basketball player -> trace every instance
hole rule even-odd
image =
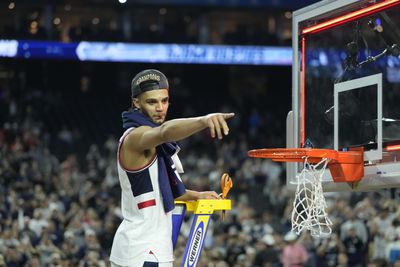
[[[177,155],[179,148],[175,142],[188,137],[208,127],[212,138],[221,139],[230,132],[226,120],[234,116],[234,113],[215,113],[200,117],[177,119],[165,121],[169,104],[169,88],[168,81],[164,74],[157,70],[149,69],[138,73],[133,79],[131,84],[132,98],[132,109],[122,113],[124,133],[120,139],[118,151],[118,170],[120,183],[122,190],[121,208],[123,219],[115,235],[110,257],[111,265],[115,267],[121,266],[148,267],[156,266],[163,267],[172,267],[173,259],[172,230],[172,211],[174,207],[174,200],[219,199],[218,193],[212,191],[197,192],[185,189],[179,175],[184,171]]]

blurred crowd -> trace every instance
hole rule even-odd
[[[201,8],[190,6],[166,6],[162,7],[149,5],[121,5],[116,2],[95,7],[84,3],[45,2],[43,5],[12,1],[9,5],[0,12],[0,34],[7,39],[20,39],[49,40],[66,42],[97,41],[147,43],[185,43],[218,44],[267,45],[290,45],[291,31],[291,12],[287,9],[272,10],[267,8],[248,9],[230,8]]]
[[[114,234],[121,220],[119,183],[116,168],[116,153],[119,128],[115,133],[111,129],[95,128],[110,133],[104,138],[90,138],[95,135],[91,124],[79,123],[79,130],[72,127],[76,117],[69,109],[63,109],[81,101],[96,112],[100,112],[94,95],[84,99],[85,92],[79,91],[71,98],[64,96],[66,92],[39,94],[43,89],[31,88],[25,91],[11,90],[12,86],[1,86],[0,94],[0,266],[109,266],[108,258]],[[325,194],[328,205],[328,213],[333,223],[333,233],[327,238],[314,238],[307,231],[298,236],[290,232],[291,226],[290,216],[294,194],[285,187],[285,165],[266,160],[249,158],[246,151],[260,146],[284,146],[285,137],[283,125],[275,113],[280,109],[271,98],[254,110],[239,112],[238,117],[231,122],[231,135],[222,142],[212,142],[205,131],[179,143],[182,147],[181,156],[185,171],[183,179],[187,187],[196,190],[211,190],[220,191],[219,182],[222,173],[227,172],[232,176],[234,185],[229,196],[234,204],[223,222],[219,214],[214,214],[204,245],[199,266],[215,267],[316,266],[348,267],[353,266],[400,266],[400,217],[398,189],[392,189],[360,193],[338,192]],[[176,251],[176,266],[180,265],[192,219],[189,213],[182,228]],[[186,97],[177,95],[176,99],[185,100],[172,103],[188,103],[182,109],[182,114],[199,114],[191,110],[190,94]],[[226,94],[213,94],[217,103],[226,101]],[[242,92],[244,102],[257,97],[246,96],[247,92]],[[268,111],[269,100],[274,108]],[[105,97],[98,91],[94,91],[101,98]],[[114,120],[119,124],[119,117],[115,116]],[[60,113],[54,113],[57,108]]]

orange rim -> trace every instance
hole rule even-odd
[[[260,158],[268,158],[274,161],[287,162],[305,162],[306,158],[309,163],[315,164],[326,158],[330,159],[328,166],[334,182],[348,182],[352,183],[360,181],[364,175],[364,159],[363,157],[364,153],[363,148],[355,148],[346,152],[329,149],[298,148],[273,148],[271,149],[257,149],[248,151],[248,155],[251,157]]]
[[[288,162],[304,162],[305,158],[311,163],[318,162],[324,158],[327,158],[340,163],[359,163],[363,162],[363,151],[356,150],[343,152],[330,149],[324,149],[302,148],[272,148],[268,149],[257,149],[248,151],[248,156],[256,158],[267,158],[271,159],[275,161]]]

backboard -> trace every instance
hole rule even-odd
[[[287,147],[308,147],[333,149],[344,151],[357,147],[364,147],[364,178],[356,184],[342,183],[334,183],[328,171],[323,178],[323,191],[342,191],[347,190],[364,191],[382,188],[400,187],[400,8],[400,0],[372,1],[336,0],[332,1],[322,1],[293,13],[293,57],[292,76],[293,92],[292,109],[287,118]],[[299,163],[287,163],[287,184],[290,189],[295,189],[295,179],[303,165]]]

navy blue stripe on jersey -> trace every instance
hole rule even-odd
[[[157,262],[144,262],[144,263],[143,267],[158,267],[159,266]]]
[[[128,178],[131,185],[131,189],[134,197],[136,197],[145,193],[152,192],[153,190],[153,186],[152,186],[150,174],[148,169],[143,170],[143,171],[135,173],[130,172],[126,172]]]

